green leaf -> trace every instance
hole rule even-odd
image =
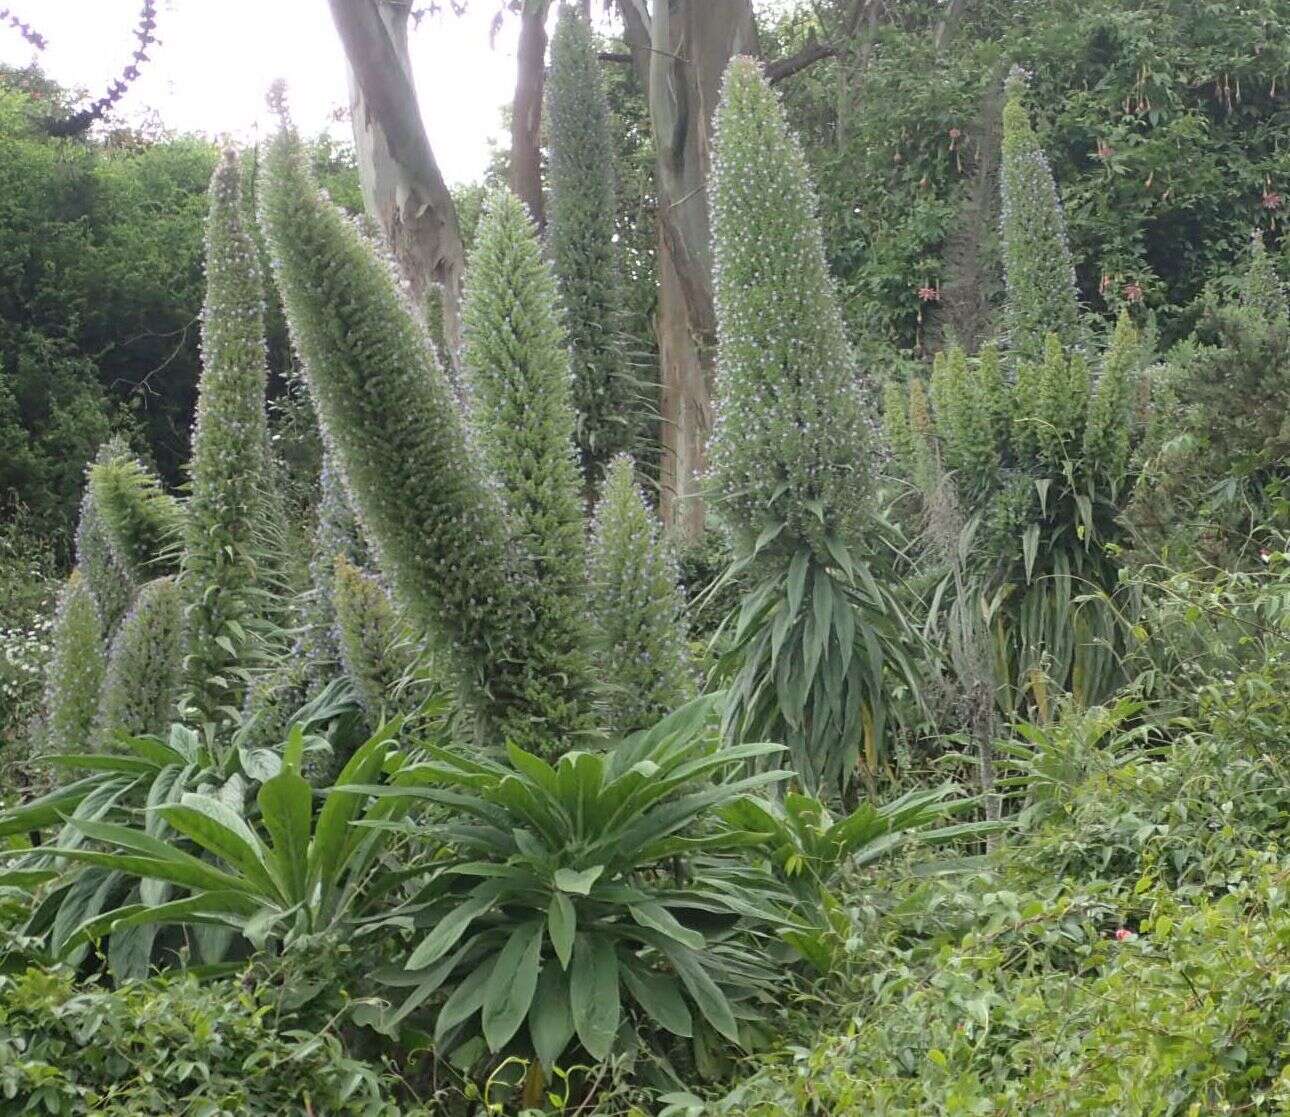
[[[157,811],[175,829],[238,869],[267,894],[275,895],[279,892],[267,867],[267,854],[259,839],[241,817],[212,797],[189,792],[184,795],[179,804],[159,807]]]
[[[285,768],[283,772],[263,784],[257,796],[263,820],[272,841],[271,864],[282,895],[289,906],[305,901],[312,816],[312,791],[309,784],[292,768]]]
[[[562,891],[553,894],[548,913],[548,933],[562,968],[567,970],[571,959],[577,922],[576,910],[572,901]]]
[[[334,887],[351,833],[350,824],[366,800],[363,794],[340,789],[353,784],[364,784],[375,778],[380,771],[388,746],[388,741],[401,729],[402,719],[396,719],[383,727],[356,751],[337,778],[337,785],[330,790],[319,812],[310,853],[309,873],[311,886]]]
[[[568,868],[555,871],[554,883],[562,892],[585,896],[589,895],[591,888],[604,871],[605,865],[597,865],[579,872]]]
[[[408,959],[405,968],[410,970],[421,969],[435,962],[454,946],[475,919],[491,909],[497,903],[501,893],[496,882],[489,881],[473,890],[470,896],[439,921]]]
[[[549,1075],[575,1034],[575,1026],[571,1009],[568,980],[560,968],[547,963],[542,968],[528,1021],[529,1031],[534,1050]]]
[[[492,1052],[499,1052],[519,1029],[528,1013],[537,986],[543,937],[543,924],[536,920],[516,928],[499,955],[484,994],[481,1021],[483,1034]]]
[[[498,960],[498,956],[494,955],[483,960],[478,967],[468,973],[442,1007],[436,1020],[434,1035],[435,1047],[439,1046],[446,1035],[452,1028],[466,1020],[482,1007],[487,985]]]
[[[576,1033],[590,1055],[602,1062],[611,1052],[618,1028],[621,1008],[620,1001],[618,960],[614,942],[604,935],[580,934],[576,936],[570,979],[570,999]]]
[[[664,945],[663,949],[675,967],[682,982],[702,1014],[718,1033],[735,1043],[739,1041],[738,1030],[731,1005],[726,997],[695,956],[682,949]]]
[[[623,980],[632,996],[646,1013],[663,1028],[676,1035],[689,1038],[693,1036],[693,1022],[691,1014],[676,980],[668,975],[643,968],[638,964],[629,961],[622,970]]]
[[[629,905],[629,912],[639,925],[654,929],[692,949],[701,950],[706,946],[706,940],[700,932],[683,926],[663,905],[655,903]]]

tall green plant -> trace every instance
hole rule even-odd
[[[52,652],[47,671],[45,733],[52,748],[83,747],[89,742],[97,709],[105,666],[102,628],[96,603],[83,576],[75,569],[62,590],[52,630]]]
[[[163,489],[159,480],[138,460],[122,448],[122,452],[94,464],[90,469],[88,481],[97,512],[117,561],[137,584],[174,571],[184,528],[184,507]]]
[[[132,607],[111,644],[96,720],[96,731],[101,748],[111,749],[118,735],[161,735],[173,719],[181,680],[183,604],[182,595],[175,579],[167,576],[142,586]]]
[[[87,484],[81,505],[75,540],[76,562],[96,603],[106,638],[110,640],[129,607],[135,591],[135,585],[130,573],[113,548],[110,535],[101,515],[93,487]],[[96,460],[104,463],[121,452],[122,448],[110,442],[101,448]]]
[[[464,363],[474,428],[474,440],[489,474],[500,482],[514,533],[521,548],[515,589],[518,607],[541,634],[526,647],[531,696],[542,703],[541,719],[561,734],[587,726],[592,688],[587,653],[585,523],[573,443],[575,420],[570,393],[570,363],[566,340],[559,318],[554,277],[542,257],[535,228],[520,201],[504,188],[488,197],[471,255],[463,307]]]
[[[573,359],[573,394],[578,417],[577,442],[587,483],[595,486],[614,454],[629,448],[633,427],[631,383],[623,337],[623,303],[615,244],[615,213],[614,147],[610,129],[610,110],[592,29],[571,5],[562,6],[552,41],[550,72],[547,83],[547,105],[550,133],[550,199],[548,233],[552,260],[562,293]]]
[[[1034,132],[1025,103],[1026,79],[1022,71],[1014,69],[1007,81],[1003,125],[1003,151],[1001,169],[1002,205],[1002,234],[1006,284],[1005,321],[1009,351],[1020,359],[1035,360],[1041,356],[1047,334],[1055,333],[1064,346],[1076,341],[1079,327],[1079,307],[1073,259],[1068,242],[1064,217],[1051,168]]]
[[[592,528],[591,599],[601,635],[600,662],[608,686],[606,723],[616,732],[627,733],[646,728],[694,696],[696,671],[688,649],[684,597],[680,589],[678,562],[636,480],[632,458],[622,454],[610,464]]]
[[[409,989],[403,1004],[379,1022],[390,1033],[424,1006],[432,1013],[436,1049],[465,1055],[481,1033],[489,1053],[535,1055],[547,1072],[584,1054],[598,1063],[645,1040],[665,1047],[669,1033],[706,1054],[747,1041],[740,1020],[779,976],[763,955],[780,925],[773,882],[734,855],[748,835],[716,825],[718,808],[784,776],[776,772],[739,776],[739,764],[778,751],[779,746],[761,743],[721,748],[711,728],[716,701],[710,697],[691,703],[649,731],[625,741],[608,754],[569,751],[554,765],[512,746],[506,763],[435,749],[399,776],[400,787],[376,791],[396,802],[408,796],[450,809],[456,822],[443,832],[445,860],[425,895],[427,906],[419,921],[430,928],[388,983]],[[686,873],[675,872],[672,859],[702,849]]]
[[[252,645],[258,575],[255,557],[256,518],[265,482],[266,417],[265,402],[267,371],[263,321],[264,303],[256,241],[243,226],[240,160],[229,150],[212,176],[206,248],[207,291],[203,317],[203,361],[190,466],[191,487],[182,564],[188,647],[186,670],[193,706],[206,721],[219,721],[240,711]]]
[[[268,152],[262,213],[293,335],[305,362],[310,388],[323,427],[396,598],[408,609],[412,621],[433,638],[445,667],[454,678],[462,704],[475,713],[483,729],[547,747],[569,728],[552,720],[551,681],[533,674],[533,644],[542,638],[540,617],[532,616],[520,591],[525,543],[512,531],[503,497],[468,438],[451,385],[436,360],[424,330],[406,304],[396,277],[340,212],[318,192],[297,134],[285,126]]]
[[[1127,541],[1122,517],[1133,489],[1134,405],[1143,356],[1141,338],[1126,311],[1096,363],[1096,385],[1083,354],[1063,348],[1055,334],[1048,335],[1042,359],[1023,362],[1013,383],[1000,379],[998,353],[990,346],[976,359],[955,350],[939,356],[932,373],[930,410],[920,380],[913,381],[906,396],[891,395],[889,405],[905,412],[888,423],[898,435],[896,464],[923,494],[923,510],[933,535],[944,536],[948,509],[969,509],[970,516],[950,533],[955,539],[939,552],[961,553],[964,569],[951,577],[936,599],[949,609],[962,594],[989,604],[982,618],[993,631],[994,676],[1008,685],[1001,692],[1007,706],[1028,699],[1044,704],[1044,680],[1049,678],[1084,701],[1099,701],[1117,681],[1126,634],[1121,615],[1129,602],[1111,600],[1121,593],[1120,565],[1114,549]]]
[[[379,724],[394,700],[396,688],[411,666],[415,656],[406,631],[379,580],[359,570],[341,554],[335,561],[333,589],[340,659],[345,672],[356,689],[360,703],[372,724]]]
[[[875,583],[860,549],[873,495],[873,424],[863,376],[846,341],[802,151],[788,130],[781,107],[756,62],[745,57],[731,62],[716,117],[714,165],[710,194],[713,213],[718,340],[717,419],[710,447],[711,474],[725,514],[737,532],[740,566],[759,578],[744,599],[722,671],[732,678],[727,730],[743,738],[784,740],[791,748],[792,763],[807,786],[835,791],[850,782],[862,754],[872,771],[879,759],[885,714],[883,668],[902,624],[893,600]]]

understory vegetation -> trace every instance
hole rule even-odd
[[[494,176],[462,195],[469,251],[458,349],[431,327],[361,202],[347,155],[301,136],[276,88],[277,132],[254,150],[131,134],[57,141],[41,131],[42,102],[67,96],[33,70],[0,73],[0,274],[0,1067],[2,1114],[352,1114],[367,1117],[816,1117],[840,1115],[1290,1115],[1290,329],[1281,209],[1290,31],[1280,6],[1093,3],[970,5],[952,29],[937,4],[867,31],[855,4],[811,4],[779,14],[769,33],[787,46],[838,35],[814,66],[780,84],[751,56],[730,59],[713,119],[711,173],[715,370],[704,536],[684,539],[661,515],[656,388],[640,378],[656,279],[639,248],[653,214],[619,124],[642,128],[648,105],[573,5],[562,6],[552,42],[547,226]],[[142,323],[177,370],[160,387],[117,368],[117,345]]]

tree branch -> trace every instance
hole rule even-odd
[[[818,41],[813,36],[802,49],[793,55],[767,62],[764,67],[767,79],[772,85],[792,76],[822,60],[836,56],[839,51],[835,45]]]

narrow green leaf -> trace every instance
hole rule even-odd
[[[576,1033],[590,1055],[602,1062],[610,1053],[618,1028],[621,1008],[620,1001],[618,961],[614,942],[606,936],[581,934],[576,937],[570,977],[570,998]]]
[[[499,955],[484,994],[481,1018],[482,1031],[491,1051],[499,1052],[519,1029],[528,1013],[537,986],[543,937],[543,924],[536,920],[521,926],[514,931]]]
[[[567,970],[571,959],[577,922],[576,910],[572,901],[562,891],[553,894],[548,913],[548,933],[562,968]]]

